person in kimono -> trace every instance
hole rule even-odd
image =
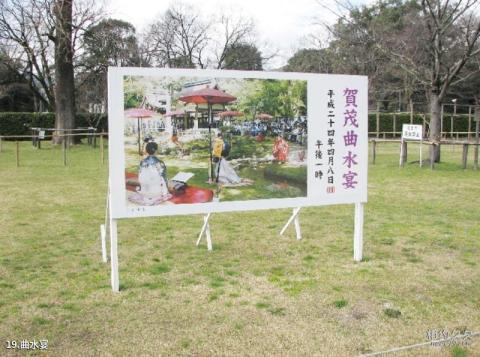
[[[154,142],[148,142],[145,147],[147,157],[140,161],[138,178],[139,186],[136,193],[130,197],[130,201],[143,205],[156,205],[171,198],[172,196],[169,192],[167,182],[167,168],[163,161],[157,158],[155,154],[158,149],[158,145]]]
[[[242,182],[242,180],[237,174],[233,168],[226,159],[228,155],[227,145],[223,139],[222,133],[220,131],[215,139],[213,145],[213,149],[212,153],[213,161],[215,165],[214,171],[216,176],[216,182],[223,185],[228,184],[238,184]]]
[[[286,162],[288,157],[289,147],[288,143],[286,141],[282,136],[280,133],[275,140],[272,152],[275,159],[276,160],[280,162]]]

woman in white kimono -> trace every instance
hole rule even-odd
[[[166,167],[165,164],[154,155],[158,148],[158,145],[154,142],[150,142],[146,144],[145,151],[147,152],[148,156],[140,162],[138,178],[139,184],[139,190],[129,198],[132,202],[142,205],[156,205],[169,199],[173,196],[168,191]]]

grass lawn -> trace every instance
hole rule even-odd
[[[200,215],[126,220],[119,221],[119,249],[121,294],[111,292],[109,265],[101,262],[99,225],[103,223],[107,185],[107,163],[102,165],[99,150],[81,144],[68,152],[69,165],[64,168],[61,150],[45,143],[40,151],[32,149],[29,141],[21,144],[20,168],[15,165],[14,143],[4,143],[0,156],[0,326],[1,356],[12,352],[4,348],[8,340],[48,340],[48,355],[66,356],[129,355],[194,355],[351,356],[424,342],[428,331],[444,329],[450,333],[461,330],[480,331],[480,172],[471,170],[471,155],[468,171],[460,170],[461,148],[443,147],[442,162],[434,171],[411,164],[398,169],[398,144],[378,144],[377,164],[369,166],[369,201],[365,209],[364,262],[353,263],[353,205],[304,208],[300,213],[303,241],[296,241],[291,227],[283,237],[277,235],[292,211],[285,209],[236,213],[213,214],[211,221],[214,250],[208,253],[204,243],[197,249],[194,244],[203,221]],[[480,356],[480,336],[470,339],[468,346],[428,347],[395,354],[399,356]],[[409,151],[411,161],[417,155],[412,144]]]

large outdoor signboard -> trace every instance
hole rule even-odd
[[[120,218],[200,213],[350,203],[367,202],[368,106],[367,78],[360,76],[238,71],[137,68],[114,68],[108,68],[109,104],[110,201],[112,218]]]

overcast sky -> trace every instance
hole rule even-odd
[[[308,34],[320,31],[320,27],[314,25],[320,19],[328,21],[335,21],[335,15],[324,7],[337,11],[334,0],[240,0],[199,0],[195,1],[187,0],[182,2],[192,4],[207,16],[218,14],[220,8],[232,9],[254,19],[257,27],[259,46],[267,55],[278,51],[278,56],[268,64],[268,68],[275,68],[284,65],[286,61],[297,49],[308,46]],[[167,9],[171,1],[167,0],[106,0],[107,11],[111,17],[121,19],[132,23],[140,33],[145,26],[154,21]],[[354,3],[362,4],[371,0],[355,0]],[[324,6],[319,5],[320,1]]]

